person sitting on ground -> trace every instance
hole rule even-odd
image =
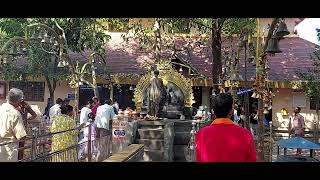
[[[256,150],[254,142],[251,133],[247,130],[237,125],[230,119],[233,113],[233,107],[232,109],[233,100],[232,96],[227,94],[219,94],[213,98],[213,110],[217,118],[213,121],[211,125],[203,128],[198,131],[196,135],[196,160],[199,162],[256,162]]]

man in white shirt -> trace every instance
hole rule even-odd
[[[86,126],[89,122],[89,118],[88,116],[91,112],[92,113],[91,107],[90,109],[92,103],[89,101],[88,101],[85,106],[81,109],[80,114],[80,124],[85,124]],[[85,131],[81,130],[82,134],[83,134],[83,132]],[[81,141],[84,138],[80,138]]]
[[[60,98],[59,98],[56,100],[56,104],[50,108],[49,113],[49,123],[50,125],[53,121],[53,119],[61,114],[61,110],[60,108],[63,103],[63,100]]]
[[[116,114],[118,114],[119,109],[119,105],[117,101],[118,100],[114,100],[114,104],[112,106],[114,107],[115,113]]]
[[[0,108],[0,144],[1,144],[13,141],[22,140],[27,136],[26,132],[20,112],[17,109],[20,105],[23,99],[23,93],[20,89],[14,88],[8,92],[7,102],[2,104]],[[24,143],[12,143],[0,146],[0,162],[16,162],[18,161],[18,151],[19,145]],[[23,152],[19,152],[20,153],[24,153]]]
[[[85,128],[81,129],[80,138],[81,147],[80,152],[80,158],[85,157],[87,154],[88,146],[89,135],[90,137],[89,131],[89,127],[83,127]],[[91,120],[89,118],[89,114],[91,113],[93,117],[91,106],[93,105],[93,101],[91,100],[89,100],[85,106],[81,109],[80,116],[80,125],[84,124],[82,125],[86,126],[89,125]],[[93,122],[91,126],[91,146],[92,144],[91,151],[94,155],[96,152],[97,147],[96,142],[96,126],[94,122]],[[83,144],[81,143],[86,142]],[[92,120],[94,120],[93,118]]]
[[[110,105],[112,104],[110,99],[107,99],[104,105],[98,107],[95,119],[95,123],[97,127],[97,137],[99,138],[98,143],[99,141],[98,150],[97,161],[102,161],[106,159],[109,155],[110,150],[111,146],[112,125],[112,121],[115,115],[114,110],[114,108]]]

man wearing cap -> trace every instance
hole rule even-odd
[[[196,160],[199,162],[256,162],[256,151],[254,142],[251,133],[247,130],[235,124],[231,119],[233,112],[233,99],[231,95],[225,94],[219,94],[213,98],[212,103],[214,112],[217,118],[212,123],[212,124],[199,130],[196,135]]]
[[[7,98],[7,102],[2,104],[0,108],[0,144],[6,143],[19,140],[23,140],[26,136],[26,132],[20,112],[17,110],[21,104],[23,100],[23,93],[20,89],[14,88],[9,91]],[[18,149],[21,143],[14,142],[16,143],[12,143],[5,145],[0,145],[0,161],[5,162],[18,162]]]

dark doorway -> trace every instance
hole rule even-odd
[[[94,97],[94,93],[93,89],[89,86],[80,86],[79,99],[79,108],[81,109],[87,101],[93,98]],[[102,85],[98,85],[98,90],[100,98],[100,102],[103,104],[105,102],[106,98],[110,96],[110,90],[106,88]]]
[[[200,108],[198,107],[202,105],[202,87],[200,86],[196,86],[192,87],[192,88],[195,102],[192,106],[196,108]]]
[[[130,108],[135,109],[135,105],[133,101],[134,90],[135,86],[126,84],[126,85],[115,86],[113,90],[113,97],[115,101],[116,99],[119,104],[119,108],[123,110],[127,108],[128,107],[132,107]]]

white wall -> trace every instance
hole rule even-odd
[[[272,111],[273,125],[274,125],[280,129],[286,130],[288,128],[289,122],[289,116],[282,116],[281,111],[282,108],[285,108],[289,110],[289,114],[292,115],[294,107],[293,106],[293,95],[295,92],[291,89],[276,89],[275,95],[276,95],[273,99],[273,113]],[[307,130],[312,129],[313,129],[313,122],[317,120],[317,116],[315,110],[310,110],[310,102],[309,98],[306,98],[306,107],[301,107],[301,112],[300,114],[305,118],[306,128]],[[300,94],[304,96],[303,92]]]
[[[307,18],[305,19],[294,28],[296,29],[298,34],[301,38],[316,44],[319,44],[318,37],[317,38],[317,33],[316,29],[319,28],[320,30],[320,18]]]
[[[72,93],[72,89],[69,87],[67,82],[58,82],[57,85],[55,92],[55,98],[54,102],[57,98],[62,98],[62,99],[66,98],[68,93]],[[32,105],[32,108],[39,113],[43,113],[44,111],[44,109],[47,103],[47,98],[50,96],[49,91],[47,87],[47,84],[45,83],[44,101],[43,102],[35,101],[28,101],[29,104]],[[9,89],[9,82],[6,82],[7,92],[5,93],[8,93]],[[1,105],[3,103],[7,100],[1,99],[0,102]],[[46,82],[43,80],[39,80],[39,82]]]

